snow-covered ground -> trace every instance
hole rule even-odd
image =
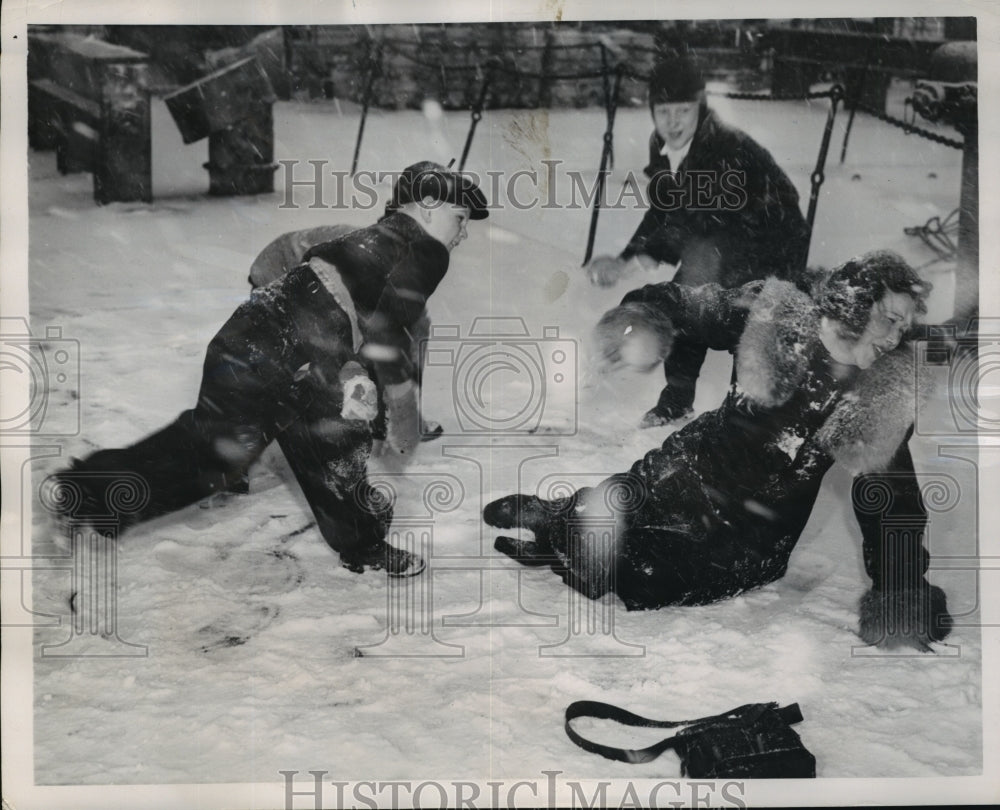
[[[562,712],[573,699],[602,699],[654,717],[699,717],[753,701],[799,702],[806,720],[797,728],[824,778],[966,776],[983,772],[979,600],[972,570],[934,570],[931,580],[945,588],[958,626],[937,654],[885,655],[861,646],[855,633],[858,599],[867,587],[845,472],[833,470],[782,581],[720,604],[629,614],[619,605],[585,603],[548,571],[523,569],[492,551],[493,534],[479,521],[482,504],[509,491],[576,487],[621,469],[664,439],[669,428],[640,432],[634,427],[661,387],[660,373],[595,376],[587,357],[589,328],[629,288],[593,289],[581,269],[590,210],[506,206],[469,231],[430,307],[435,324],[457,327],[441,345],[472,353],[477,344],[466,341],[476,317],[520,317],[545,364],[559,347],[577,371],[550,389],[536,433],[462,434],[453,388],[459,363],[431,367],[425,388],[426,413],[444,423],[449,435],[423,446],[408,477],[374,476],[396,490],[396,542],[414,541],[431,559],[423,577],[389,585],[379,576],[350,574],[323,541],[280,453],[272,447],[251,473],[251,494],[198,505],[134,529],[117,547],[117,631],[121,641],[146,647],[146,656],[100,657],[113,642],[72,633],[65,598],[71,586],[69,570],[34,574],[34,610],[61,618],[61,625],[35,630],[33,762],[39,785],[131,785],[177,783],[282,783],[281,770],[326,769],[326,780],[544,780],[543,770],[563,771],[561,779],[670,779],[680,772],[672,755],[642,766],[608,762],[576,748],[562,732]],[[73,456],[133,441],[170,421],[195,400],[205,344],[247,292],[246,273],[255,253],[281,232],[333,222],[368,224],[379,210],[337,210],[333,176],[324,179],[324,208],[312,208],[313,190],[295,187],[295,207],[281,207],[284,172],[277,172],[278,194],[226,199],[207,198],[206,143],[184,146],[162,102],[154,102],[154,204],[93,205],[90,175],[59,176],[53,153],[30,154],[30,316],[35,336],[54,325],[79,345],[80,382],[53,390],[47,418],[55,432],[73,432],[33,466],[35,485]],[[957,206],[961,154],[858,115],[844,166],[837,162],[846,114],[839,119],[818,208],[811,262],[830,266],[862,250],[888,246],[922,266],[934,255],[901,230]],[[511,173],[558,159],[558,193],[568,190],[568,168],[594,181],[605,114],[595,111],[497,111],[482,120],[466,169]],[[770,104],[712,99],[718,111],[766,144],[799,187],[804,211],[827,102]],[[418,159],[460,156],[469,116],[371,111],[359,168],[392,171]],[[358,111],[349,105],[278,103],[275,108],[277,158],[297,161],[295,179],[309,176],[308,160],[329,160],[329,169],[349,169]],[[951,489],[932,516],[928,543],[935,556],[975,556],[976,478],[972,462],[939,454],[940,438],[924,435],[912,442],[919,472]],[[612,198],[645,163],[650,117],[640,108],[618,110]],[[497,370],[478,413],[507,416],[529,397],[529,373]],[[613,210],[601,213],[596,252],[618,252],[638,220],[637,211]],[[728,383],[729,355],[712,354],[699,386],[697,408],[717,405]],[[938,315],[948,313],[951,277],[930,266]],[[36,554],[51,546],[53,528],[36,508],[32,535]],[[948,405],[935,401],[921,424],[944,426]],[[810,804],[829,800],[820,781],[806,795]],[[589,731],[613,742],[615,730],[594,726]],[[79,648],[87,657],[58,657]]]

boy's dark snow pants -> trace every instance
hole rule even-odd
[[[338,371],[353,355],[348,317],[307,266],[288,273],[278,285],[254,294],[228,321],[208,346],[197,404],[165,428],[128,447],[98,451],[77,464],[71,472],[98,508],[109,499],[116,473],[143,478],[149,497],[135,513],[121,515],[121,528],[177,510],[214,493],[229,491],[273,440],[277,440],[315,516],[324,539],[338,552],[360,549],[384,539],[391,519],[391,508],[367,483],[367,461],[373,444],[370,423],[340,418],[343,397]]]

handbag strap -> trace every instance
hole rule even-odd
[[[676,735],[664,739],[648,747],[640,749],[626,749],[597,743],[582,736],[572,726],[572,720],[582,717],[614,721],[626,726],[656,728],[671,728],[721,720],[756,709],[758,714],[767,709],[772,709],[788,724],[798,723],[803,719],[797,703],[778,709],[776,703],[760,704],[749,704],[718,715],[691,720],[677,721],[660,721],[643,717],[611,704],[595,701],[576,701],[568,706],[565,712],[565,730],[568,737],[581,748],[612,760],[634,763],[644,763],[654,760],[665,751],[674,747]]]

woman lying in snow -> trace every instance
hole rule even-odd
[[[737,379],[721,406],[699,416],[621,474],[552,502],[526,495],[510,495],[486,505],[483,519],[493,527],[533,530],[534,541],[498,537],[495,547],[526,565],[549,565],[571,586],[593,599],[613,590],[630,610],[711,603],[783,577],[790,555],[812,511],[824,474],[837,461],[848,464],[855,474],[852,502],[863,535],[864,563],[873,585],[860,602],[860,635],[868,644],[905,644],[924,649],[947,636],[952,624],[944,592],[924,578],[930,556],[922,544],[926,515],[908,447],[917,396],[911,346],[902,342],[916,314],[926,312],[925,300],[930,288],[897,254],[880,250],[854,259],[835,269],[809,296],[790,283],[771,278],[728,290],[713,284],[692,288],[668,282],[635,289],[601,319],[597,334],[606,360],[651,367],[668,354],[675,334],[717,350],[735,350]],[[892,493],[886,508],[873,511],[872,487]],[[907,532],[882,527],[883,520],[907,517]],[[601,531],[611,520],[616,531]]]

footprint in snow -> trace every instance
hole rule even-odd
[[[244,645],[253,637],[267,628],[278,615],[280,609],[274,605],[262,605],[224,614],[198,630],[199,636],[210,639],[200,647],[198,651],[206,653],[221,649]]]
[[[198,547],[184,546],[172,541],[164,541],[157,546],[155,553],[156,559],[164,569],[183,576],[207,578],[228,592],[253,596],[265,596],[290,592],[305,580],[305,571],[297,556],[289,550],[279,547],[268,549],[240,549],[229,546],[219,547]]]

